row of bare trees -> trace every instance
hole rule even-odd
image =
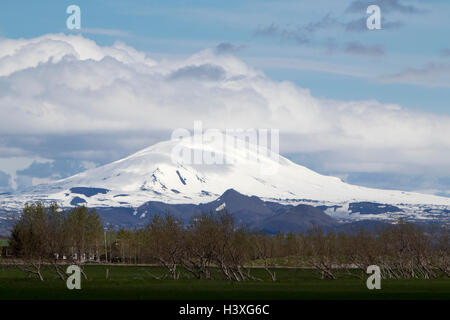
[[[171,215],[155,216],[144,229],[134,230],[120,230],[117,235],[115,254],[121,262],[142,263],[155,263],[165,267],[172,279],[178,279],[180,267],[199,279],[211,279],[211,267],[218,269],[226,279],[240,281],[257,278],[251,275],[249,266],[257,264],[266,271],[271,280],[276,280],[275,266],[282,264],[294,267],[316,269],[322,278],[336,279],[338,274],[359,277],[366,277],[365,271],[369,265],[379,265],[385,278],[420,278],[427,279],[442,276],[450,276],[449,264],[450,260],[449,231],[442,228],[423,228],[413,224],[401,221],[373,232],[363,230],[353,233],[324,232],[319,228],[314,228],[306,233],[272,235],[254,232],[236,226],[232,216],[227,213],[209,213],[195,218],[186,226]]]
[[[364,273],[369,265],[376,265],[380,267],[383,278],[392,278],[396,279],[417,278],[428,279],[443,276],[450,277],[450,247],[448,230],[440,228],[429,228],[425,229],[416,225],[399,221],[399,223],[381,228],[373,233],[362,230],[356,233],[324,233],[319,229],[314,229],[306,234],[291,235],[291,243],[284,254],[292,254],[302,258],[301,264],[318,270],[323,278],[335,279],[338,272],[344,271],[348,274],[362,278],[368,276]]]
[[[43,281],[42,267],[50,265],[63,281],[66,277],[64,272],[60,268],[63,261],[72,264],[82,265],[86,260],[98,258],[102,243],[103,236],[101,219],[94,210],[89,210],[85,207],[81,207],[68,211],[61,211],[55,203],[47,207],[39,203],[26,206],[19,220],[15,223],[11,233],[10,244],[14,258],[13,264],[25,272],[36,275],[39,279]],[[82,273],[86,276],[81,267]]]
[[[340,276],[366,277],[365,271],[369,265],[379,265],[383,278],[420,278],[427,279],[442,276],[450,276],[449,263],[450,256],[449,233],[447,229],[424,229],[416,225],[402,222],[371,232],[361,230],[355,233],[324,232],[319,228],[314,228],[307,233],[271,235],[252,231],[236,225],[232,215],[225,213],[205,213],[192,219],[187,225],[170,214],[154,216],[144,228],[111,230],[104,234],[100,217],[92,210],[82,207],[66,212],[58,209],[55,204],[47,208],[40,204],[26,207],[21,217],[14,226],[11,237],[11,244],[15,258],[22,262],[18,267],[43,279],[40,270],[42,265],[51,265],[63,280],[65,275],[60,271],[61,257],[67,258],[62,262],[80,265],[85,262],[99,262],[100,256],[104,262],[115,262],[127,264],[153,264],[161,266],[167,271],[161,278],[179,279],[182,271],[197,279],[210,279],[218,276],[233,281],[262,280],[252,275],[254,265],[264,269],[271,280],[277,280],[276,267],[282,265],[293,267],[315,269],[322,278],[335,279]]]
[[[154,216],[145,228],[134,230],[126,230],[122,229],[118,231],[114,255],[121,261],[127,263],[152,263],[160,265],[166,268],[168,277],[177,280],[180,276],[180,269],[184,269],[196,279],[211,279],[213,267],[221,272],[226,279],[238,281],[249,279],[254,279],[245,266],[246,262],[253,258],[254,254],[249,251],[254,235],[242,229],[237,228],[231,215],[226,213],[222,214],[201,214],[195,218],[187,225],[170,215]]]

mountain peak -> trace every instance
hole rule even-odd
[[[231,189],[227,189],[221,196],[220,199],[227,200],[225,199],[236,198],[246,198],[249,196],[246,196],[240,193],[234,189],[233,188],[229,188]]]
[[[125,158],[53,183],[37,186],[30,191],[8,195],[0,195],[0,202],[5,208],[22,206],[25,202],[39,200],[57,201],[62,206],[69,206],[75,197],[85,200],[89,207],[137,207],[148,201],[158,201],[174,204],[188,203],[197,204],[213,201],[221,195],[221,199],[230,198],[238,198],[242,201],[250,201],[246,195],[255,196],[268,200],[281,202],[286,201],[319,201],[325,205],[332,203],[344,206],[351,202],[364,201],[387,204],[430,204],[450,207],[450,198],[391,190],[374,189],[347,184],[335,177],[322,175],[279,156],[277,171],[270,175],[261,174],[260,165],[265,163],[273,164],[276,158],[264,153],[255,155],[258,146],[248,144],[238,145],[220,140],[227,136],[222,134],[215,141],[210,138],[196,136],[161,142],[137,152]],[[108,190],[91,194],[82,194],[78,190],[92,190]],[[183,156],[184,161],[174,157],[174,153]]]

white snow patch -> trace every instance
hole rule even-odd
[[[224,209],[225,209],[226,205],[225,201],[224,203],[220,205],[220,206],[215,209],[216,211],[220,211]]]

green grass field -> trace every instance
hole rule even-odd
[[[315,271],[302,269],[276,269],[278,281],[274,282],[268,280],[263,269],[253,270],[253,275],[266,279],[262,281],[249,281],[238,283],[221,280],[202,280],[186,279],[184,274],[181,280],[155,280],[152,275],[162,275],[163,269],[156,267],[121,266],[86,266],[86,271],[90,280],[82,280],[82,290],[68,290],[65,283],[57,278],[55,273],[44,272],[45,281],[41,282],[36,277],[29,277],[24,273],[14,268],[0,266],[0,300],[12,300],[17,299],[36,300],[81,299],[85,300],[100,299],[106,299],[197,300],[233,300],[248,299],[261,300],[268,299],[272,300],[347,299],[450,299],[450,282],[448,278],[425,280],[382,280],[382,290],[367,290],[365,281],[342,275],[338,280],[322,280]],[[109,279],[106,279],[106,268],[109,268]]]

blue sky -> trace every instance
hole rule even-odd
[[[450,3],[444,0],[418,1],[413,0],[359,1],[380,4],[382,16],[386,24],[399,24],[385,30],[350,32],[332,23],[321,28],[309,35],[309,43],[300,43],[282,36],[259,36],[256,31],[274,25],[280,30],[296,32],[297,28],[320,22],[327,15],[343,24],[367,17],[366,13],[348,10],[354,1],[197,1],[73,1],[47,0],[37,2],[21,1],[3,1],[0,16],[0,33],[4,38],[35,37],[46,33],[67,32],[65,25],[67,5],[78,4],[82,10],[82,26],[93,31],[84,35],[104,45],[110,44],[119,39],[140,50],[158,54],[188,55],[223,42],[236,46],[236,54],[245,61],[265,71],[267,75],[279,80],[289,80],[309,89],[317,96],[335,99],[376,99],[382,102],[400,104],[406,107],[421,109],[431,112],[450,114],[448,103],[450,99],[449,80],[447,75],[445,83],[427,84],[411,79],[384,81],[380,78],[413,69],[426,72],[429,65],[448,63],[450,55],[444,55],[450,44],[445,31],[450,29],[449,15]],[[345,54],[345,45],[351,42],[357,42],[365,46],[380,46],[385,53],[380,56]],[[400,9],[387,5],[390,1],[401,5]],[[334,71],[324,71],[325,66],[332,64]],[[305,67],[305,60],[318,65]],[[334,53],[327,46],[337,46]]]
[[[217,54],[232,54],[250,66],[263,71],[266,76],[275,81],[290,81],[299,87],[309,89],[313,97],[325,100],[354,101],[376,101],[382,104],[398,105],[409,110],[446,117],[450,115],[450,41],[447,35],[450,30],[450,2],[445,0],[380,0],[252,1],[123,1],[101,0],[72,1],[52,0],[36,1],[6,0],[1,3],[0,18],[0,37],[9,39],[32,38],[54,33],[80,34],[66,29],[66,8],[72,4],[80,5],[82,17],[82,36],[93,40],[100,46],[112,46],[118,39],[155,60],[166,59],[185,59],[209,47]],[[433,163],[415,165],[407,172],[381,169],[367,172],[361,169],[354,173],[346,167],[332,167],[325,161],[327,150],[310,152],[303,150],[291,151],[287,153],[293,159],[306,164],[320,172],[339,175],[351,182],[375,186],[394,188],[408,188],[408,184],[429,177],[427,181],[413,189],[429,189],[444,195],[450,188],[448,173],[440,176],[434,172]],[[44,170],[38,165],[27,168],[30,162],[41,159],[60,160],[51,167],[59,172],[57,177],[75,173],[81,169],[80,160],[95,166],[143,146],[137,144],[120,153],[111,153],[110,158],[95,158],[77,159],[76,163],[54,153],[40,154],[36,146],[28,150],[27,159],[19,170]],[[378,4],[381,9],[383,29],[370,31],[365,28],[366,9],[369,4]],[[11,175],[11,161],[0,154],[0,169]],[[0,184],[9,179],[4,173],[0,177]],[[412,177],[410,182],[404,175]]]

